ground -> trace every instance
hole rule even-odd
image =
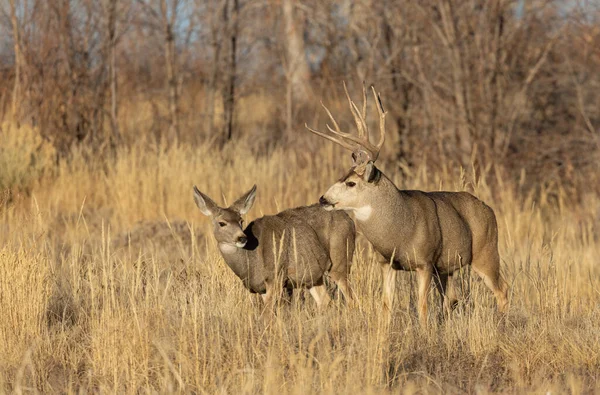
[[[451,393],[474,392],[600,392],[600,244],[597,219],[598,197],[586,197],[588,205],[576,204],[554,192],[525,193],[514,183],[496,176],[474,181],[456,171],[433,173],[420,168],[403,180],[393,163],[380,159],[380,167],[403,187],[430,190],[469,190],[494,208],[498,218],[503,273],[510,286],[510,311],[506,317],[497,313],[493,295],[467,267],[458,279],[461,301],[456,311],[441,321],[437,294],[432,286],[428,329],[420,328],[415,312],[416,280],[413,273],[400,274],[396,304],[390,321],[382,311],[381,278],[370,247],[361,236],[350,278],[358,304],[351,310],[340,300],[319,312],[311,299],[297,296],[270,318],[263,315],[258,295],[250,295],[224,263],[212,238],[209,221],[199,214],[193,202],[192,185],[230,202],[253,184],[258,184],[257,202],[247,219],[313,201],[344,172],[345,155],[328,145],[308,158],[303,152],[276,149],[268,158],[254,158],[241,144],[216,155],[210,147],[131,148],[104,167],[83,154],[38,176],[30,189],[12,194],[11,203],[0,207],[0,356],[0,384],[3,391],[77,392],[81,391],[122,392],[290,393],[399,392]]]

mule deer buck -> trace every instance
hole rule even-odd
[[[194,199],[201,212],[212,219],[214,236],[224,260],[251,293],[258,293],[262,295],[266,306],[270,306],[284,287],[289,290],[300,287],[308,288],[319,307],[325,307],[330,300],[323,281],[325,272],[329,271],[329,276],[336,284],[348,302],[352,303],[352,295],[347,279],[355,247],[355,229],[353,221],[344,212],[327,212],[317,204],[306,207],[299,207],[253,220],[244,230],[242,216],[248,212],[254,203],[256,192],[255,186],[227,208],[220,207],[206,195],[201,192],[194,185]]]
[[[357,227],[373,246],[378,254],[378,260],[382,265],[383,279],[384,307],[391,310],[395,292],[395,278],[398,270],[416,271],[418,278],[418,311],[421,324],[427,325],[427,296],[433,278],[442,299],[442,309],[447,302],[452,308],[456,303],[455,291],[452,286],[452,274],[463,266],[470,265],[495,295],[500,311],[505,312],[507,308],[507,285],[500,273],[500,262],[498,250],[498,232],[496,218],[492,209],[480,200],[467,192],[426,192],[415,190],[399,190],[390,179],[374,165],[385,139],[385,113],[380,97],[371,86],[379,117],[379,137],[376,145],[370,142],[366,119],[367,99],[366,90],[363,85],[363,103],[361,109],[353,102],[344,83],[345,92],[359,135],[342,131],[328,108],[322,104],[334,127],[327,126],[330,133],[325,133],[306,127],[309,131],[334,142],[352,151],[353,165],[349,171],[326,191],[319,201],[326,210],[345,210],[353,213]]]

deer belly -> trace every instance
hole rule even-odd
[[[451,273],[463,266],[471,263],[472,257],[472,235],[471,230],[467,223],[455,208],[447,202],[443,200],[436,200],[441,236],[441,246],[436,264],[437,269],[442,272]]]
[[[323,282],[323,276],[328,264],[328,258],[320,248],[304,252],[300,254],[290,254],[287,267],[287,280],[294,288],[303,287],[311,287],[317,285],[321,285]]]
[[[471,252],[466,250],[460,251],[461,250],[456,250],[446,249],[438,261],[436,267],[440,272],[445,273],[452,273],[462,267],[471,263]]]
[[[244,285],[251,293],[255,293],[262,294],[266,293],[266,286],[264,281],[260,282],[261,281],[252,281],[244,280],[242,281]]]
[[[444,235],[442,250],[437,262],[436,267],[443,272],[451,273],[459,269],[463,266],[471,264],[472,258],[472,239],[470,231],[465,227],[457,226],[453,232],[449,232]]]
[[[266,285],[264,273],[264,270],[259,270],[253,269],[255,270],[250,269],[246,277],[240,277],[245,287],[252,293],[257,293],[262,294],[266,293]]]

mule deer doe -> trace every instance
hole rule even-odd
[[[194,185],[194,199],[201,212],[213,220],[213,233],[225,262],[242,281],[244,285],[250,292],[262,294],[266,307],[273,303],[275,295],[280,293],[283,288],[291,289],[301,287],[308,288],[319,307],[325,306],[330,300],[323,282],[325,272],[329,270],[329,276],[336,284],[348,302],[353,302],[347,279],[355,247],[355,229],[353,221],[344,212],[327,212],[317,204],[306,207],[299,207],[254,220],[244,230],[242,216],[248,212],[254,203],[256,192],[256,185],[228,208],[220,207]]]
[[[500,273],[500,262],[498,250],[498,232],[496,218],[492,209],[480,200],[467,192],[426,192],[415,190],[400,190],[374,165],[385,139],[385,113],[379,96],[371,86],[379,116],[379,139],[375,145],[370,142],[366,120],[367,98],[365,87],[363,85],[363,104],[361,109],[352,101],[344,83],[344,88],[358,132],[358,136],[341,131],[338,124],[327,107],[322,104],[334,127],[327,126],[329,134],[306,127],[309,131],[334,142],[352,151],[353,165],[345,175],[329,188],[319,201],[327,210],[344,210],[352,212],[359,231],[363,233],[378,253],[378,260],[382,265],[384,284],[384,307],[391,309],[393,303],[397,270],[417,271],[419,292],[418,311],[421,324],[427,325],[427,297],[431,282],[434,277],[444,307],[444,296],[453,308],[457,300],[452,285],[452,274],[463,266],[471,264],[474,271],[480,275],[495,295],[500,311],[505,312],[507,308],[507,285]]]

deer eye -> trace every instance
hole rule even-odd
[[[219,222],[219,226],[221,227],[225,227],[227,224],[224,222]]]
[[[349,181],[350,182],[346,182],[346,186],[352,188],[350,187],[354,187],[356,184],[355,182]]]

